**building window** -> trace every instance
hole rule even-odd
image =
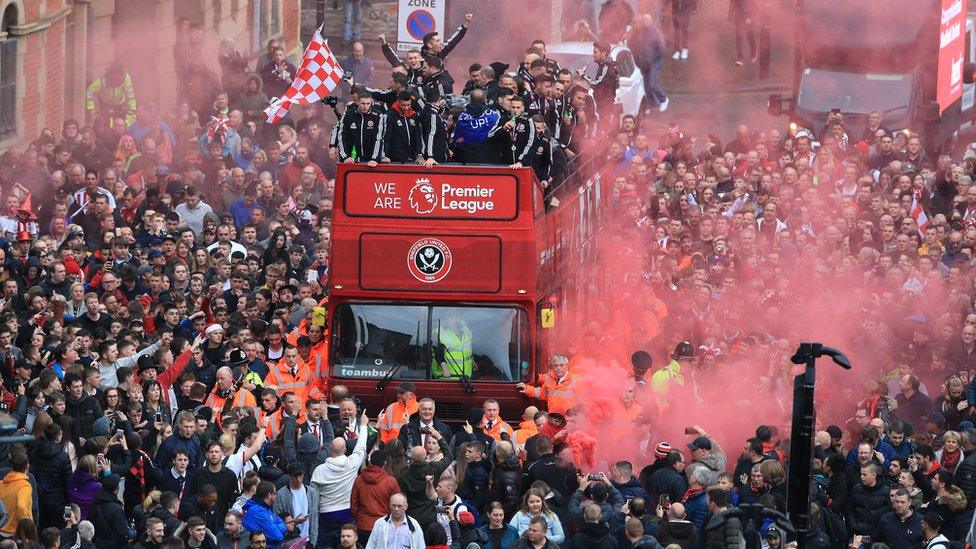
[[[258,42],[255,46],[255,50],[264,51],[267,41],[272,38],[276,38],[281,36],[281,2],[278,0],[261,0],[254,3],[254,24],[259,29],[258,38]]]
[[[223,0],[213,0],[214,31],[220,31],[220,23],[224,18],[224,4]]]
[[[17,22],[17,13],[15,5],[9,5],[3,14],[2,20],[0,20],[0,31],[5,37],[0,43],[0,135],[7,134],[16,130],[17,41],[15,37],[10,34],[11,29]]]

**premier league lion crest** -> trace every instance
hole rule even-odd
[[[408,200],[411,207],[417,214],[428,214],[434,211],[438,205],[438,197],[433,186],[428,178],[420,178],[415,181],[414,185],[410,190],[408,196]]]

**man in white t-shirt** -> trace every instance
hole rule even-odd
[[[247,471],[253,471],[257,472],[261,465],[258,453],[266,440],[265,430],[254,425],[244,425],[240,430],[239,434],[244,441],[238,450],[234,452],[235,439],[232,434],[224,434],[220,436],[219,440],[224,456],[224,466],[236,475],[240,485]]]

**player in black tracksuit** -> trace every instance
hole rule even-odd
[[[443,63],[439,58],[433,57],[428,62],[425,68],[424,73],[423,87],[426,95],[426,91],[433,88],[437,90],[438,94],[442,97],[453,95],[454,80],[446,70],[443,70]]]
[[[423,140],[422,154],[424,158],[424,163],[427,167],[446,162],[448,158],[448,136],[447,123],[442,114],[443,103],[442,99],[435,90],[429,90],[427,98],[426,107],[420,115],[421,121],[421,132]]]
[[[555,102],[550,96],[554,80],[549,74],[543,74],[536,79],[532,90],[526,93],[525,97],[526,101],[526,112],[529,116],[540,115],[552,133],[557,133],[560,121]]]
[[[611,47],[603,42],[593,42],[593,59],[598,65],[595,77],[590,77],[584,74],[584,69],[579,69],[578,74],[588,81],[591,85],[592,94],[601,120],[601,127],[605,129],[613,127],[613,108],[619,80],[618,68],[616,62],[610,57]]]
[[[567,103],[562,114],[560,135],[559,140],[563,147],[571,152],[573,156],[579,154],[586,140],[594,135],[596,126],[595,114],[588,111],[590,97],[586,89],[575,85],[564,97]]]
[[[423,38],[423,45],[421,48],[421,53],[426,61],[429,63],[431,59],[436,57],[443,62],[447,56],[460,42],[464,38],[473,18],[473,14],[466,14],[464,23],[458,27],[452,35],[444,43],[437,32],[433,32],[426,34]]]
[[[401,91],[398,95],[397,100],[387,112],[386,117],[386,130],[384,140],[383,162],[415,163],[423,148],[423,136],[421,130],[421,116],[412,108],[413,98],[411,93],[407,91]]]
[[[339,122],[340,128],[338,132],[337,148],[340,162],[366,162],[374,167],[381,159],[383,150],[386,116],[374,109],[372,95],[365,90],[359,97],[356,104],[356,108],[347,108]]]
[[[511,115],[502,117],[489,133],[489,139],[498,147],[501,163],[513,167],[531,166],[534,159],[536,134],[535,124],[524,112],[525,108],[524,99],[516,96],[511,98],[510,105]]]
[[[542,117],[538,115],[530,117],[535,127],[536,135],[534,145],[532,167],[544,188],[548,189],[552,183],[553,171],[553,139]]]
[[[382,44],[381,50],[386,60],[394,67],[403,66],[407,72],[407,77],[411,84],[418,85],[422,83],[423,78],[424,58],[422,53],[418,50],[411,50],[406,57],[406,61],[401,60],[393,49],[387,42],[384,35],[379,35]]]

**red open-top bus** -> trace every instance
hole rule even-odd
[[[374,413],[396,399],[395,386],[404,379],[416,383],[418,396],[432,396],[438,403],[437,415],[445,422],[462,422],[469,408],[491,397],[500,402],[504,418],[516,421],[527,401],[514,386],[521,381],[533,382],[543,372],[554,341],[573,341],[593,280],[598,280],[596,236],[607,216],[609,202],[605,178],[579,170],[557,190],[558,205],[546,209],[542,187],[532,170],[489,166],[442,165],[429,169],[414,165],[383,165],[373,168],[352,164],[340,164],[336,178],[328,317],[331,341],[328,375],[332,384],[343,383]],[[445,323],[461,322],[469,329],[474,366],[470,376],[440,376],[434,362]]]

